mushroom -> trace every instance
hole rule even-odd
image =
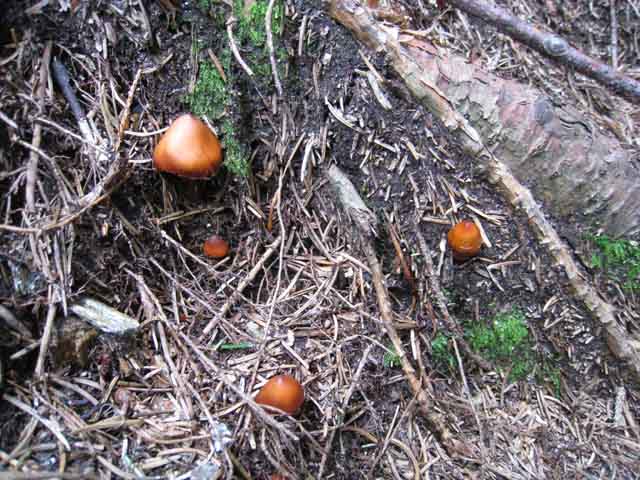
[[[257,403],[274,407],[287,413],[293,415],[298,412],[304,401],[304,391],[302,386],[296,379],[289,375],[283,374],[271,378],[267,382],[261,389],[255,399]]]
[[[473,221],[469,220],[464,220],[453,226],[449,231],[447,236],[448,242],[453,254],[453,258],[457,261],[464,261],[478,254],[482,245],[482,237],[479,229]]]
[[[203,245],[203,251],[204,255],[214,258],[222,258],[226,256],[229,252],[230,248],[228,242],[221,237],[214,235],[206,240]]]
[[[185,177],[196,178],[207,178],[216,174],[222,162],[222,150],[220,142],[216,136],[202,120],[190,114],[183,114],[175,120],[161,138],[154,151],[153,158],[154,167],[161,171]]]

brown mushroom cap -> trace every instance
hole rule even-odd
[[[482,237],[479,229],[473,221],[469,220],[465,220],[453,226],[448,233],[448,243],[453,253],[454,259],[463,261],[478,254],[482,246]]]
[[[213,235],[206,240],[203,245],[203,252],[206,256],[214,258],[222,258],[226,256],[229,252],[230,248],[228,242],[222,238],[216,235]]]
[[[222,162],[222,148],[218,139],[203,121],[190,114],[184,114],[177,118],[164,134],[155,148],[153,156],[154,167],[159,170],[181,176],[193,178],[208,178],[216,173]]]
[[[294,415],[300,408],[304,401],[304,390],[302,386],[296,379],[289,375],[278,375],[269,379],[259,392],[255,399],[257,403],[274,407],[286,412],[290,415]]]

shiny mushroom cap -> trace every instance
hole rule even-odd
[[[154,150],[153,159],[154,167],[161,171],[185,177],[196,178],[207,178],[216,174],[222,162],[222,149],[219,140],[206,124],[196,117],[185,113],[176,119],[162,137]]]
[[[255,399],[257,403],[274,407],[287,413],[293,415],[298,412],[304,401],[304,390],[302,386],[296,379],[289,375],[283,374],[271,378],[267,382],[261,389]]]
[[[447,236],[448,242],[453,254],[454,258],[459,261],[463,261],[476,255],[479,253],[482,245],[482,237],[479,229],[473,221],[469,220],[465,220],[453,226],[449,231]]]

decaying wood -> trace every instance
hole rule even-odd
[[[546,246],[556,262],[564,268],[576,298],[582,301],[603,328],[611,353],[627,364],[636,377],[640,378],[640,339],[629,334],[617,318],[615,308],[601,299],[595,288],[582,275],[569,249],[545,216],[531,192],[521,181],[535,182],[537,197],[549,203],[555,212],[574,221],[586,221],[613,234],[636,232],[640,226],[640,184],[637,171],[617,142],[589,128],[579,116],[566,109],[557,109],[537,92],[517,83],[492,77],[459,57],[444,58],[435,46],[424,40],[400,33],[399,28],[378,22],[370,9],[353,0],[332,0],[329,5],[329,13],[370,47],[387,54],[390,64],[405,81],[412,93],[428,108],[441,119],[448,129],[457,136],[465,151],[475,156],[487,170],[490,181],[500,187],[510,203],[525,213],[540,243]]]
[[[504,9],[478,0],[448,0],[449,4],[469,14],[495,26],[502,32],[526,44],[551,59],[594,79],[626,99],[636,104],[640,104],[640,83],[618,72],[613,68],[588,56],[579,50],[571,46],[566,40],[559,36],[548,32],[543,32],[512,15]],[[611,10],[615,15],[615,7]]]
[[[584,303],[595,319],[599,321],[605,331],[605,336],[609,347],[614,356],[626,363],[637,378],[640,378],[640,339],[637,334],[631,335],[617,319],[616,310],[613,306],[601,299],[598,293],[589,281],[582,276],[573,256],[558,234],[545,217],[542,211],[534,199],[530,191],[517,180],[505,165],[492,155],[487,155],[490,181],[500,186],[508,200],[516,207],[523,210],[526,214],[533,229],[541,244],[546,245],[557,264],[563,267],[567,275],[575,297]]]
[[[460,455],[469,456],[473,450],[462,441],[455,438],[446,425],[442,416],[436,412],[427,394],[424,383],[428,384],[428,378],[419,379],[415,369],[409,360],[393,322],[392,309],[381,266],[373,244],[373,237],[376,225],[375,215],[366,206],[348,177],[337,167],[333,165],[327,170],[326,175],[341,206],[353,222],[354,226],[353,231],[356,240],[363,250],[371,273],[377,301],[383,326],[398,356],[405,376],[417,400],[419,409],[426,420],[430,429],[451,455]]]
[[[508,166],[521,182],[533,185],[534,196],[553,213],[567,222],[588,226],[614,236],[629,235],[640,232],[640,173],[618,140],[604,135],[575,109],[569,106],[557,107],[539,91],[514,81],[497,78],[459,56],[449,55],[426,39],[406,33],[398,26],[376,20],[377,12],[355,0],[330,0],[328,8],[330,15],[347,27],[363,42],[373,49],[385,52],[391,66],[404,80],[415,97],[441,119],[448,129],[457,135],[464,149],[475,156],[486,148]],[[562,235],[572,236],[568,228]]]

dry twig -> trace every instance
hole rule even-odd
[[[279,96],[282,97],[283,91],[278,72],[278,67],[276,62],[275,53],[273,42],[272,25],[272,17],[274,5],[276,0],[270,0],[268,6],[265,16],[265,25],[267,45],[269,52],[271,67],[275,86]]]
[[[448,0],[450,4],[478,18],[495,26],[501,31],[524,43],[553,60],[575,69],[577,71],[594,79],[607,87],[617,94],[636,104],[640,104],[640,83],[632,78],[618,73],[615,69],[588,56],[572,46],[560,36],[550,33],[540,31],[529,24],[513,16],[503,8],[476,0]],[[614,5],[610,8],[614,10]]]
[[[327,171],[327,177],[342,207],[355,224],[354,232],[362,248],[371,272],[374,287],[382,321],[387,335],[391,341],[398,356],[405,376],[417,400],[421,413],[426,420],[431,430],[438,439],[452,455],[459,455],[471,456],[472,449],[462,441],[455,438],[444,423],[444,419],[434,411],[431,401],[427,396],[426,389],[409,360],[393,322],[392,310],[381,267],[372,242],[371,235],[375,228],[375,216],[365,205],[348,177],[333,164]],[[423,379],[428,385],[427,378]]]
[[[234,38],[233,31],[233,26],[237,23],[237,19],[232,15],[227,21],[227,33],[229,41],[229,45],[232,52],[238,63],[241,67],[247,74],[249,77],[253,77],[254,73],[251,69],[246,63],[243,59],[238,48]]]

